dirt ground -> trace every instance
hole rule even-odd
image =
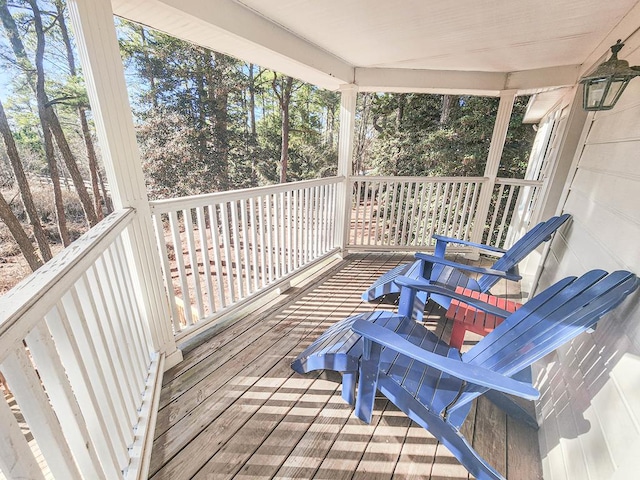
[[[0,296],[4,294],[32,272],[24,259],[16,243],[4,222],[0,221]],[[43,226],[50,241],[51,250],[54,255],[63,249],[57,230],[54,213],[51,186],[44,184],[35,183],[30,185],[34,202]],[[72,239],[78,238],[87,228],[83,218],[82,208],[74,192],[64,190],[63,195],[68,228]],[[35,240],[21,205],[17,188],[1,188],[1,193],[9,203],[35,246]]]
[[[0,257],[0,295],[4,294],[22,279],[29,275],[31,271],[27,263],[20,254],[9,257]]]

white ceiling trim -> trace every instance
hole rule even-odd
[[[230,0],[217,0],[213,2],[202,0],[140,0],[133,2],[129,0],[112,0],[114,14],[129,20],[143,24],[171,35],[231,56],[275,70],[325,88],[336,89],[342,84],[353,82],[354,68],[345,62],[249,10]]]
[[[502,90],[516,90],[520,94],[529,94],[553,87],[566,86],[575,84],[578,78],[579,66],[562,66],[549,68],[507,73],[421,70],[370,68],[356,68],[355,82],[360,91],[370,92],[381,91],[404,93],[412,92],[446,94],[468,94],[498,96]]]

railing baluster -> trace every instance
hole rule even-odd
[[[21,344],[10,352],[0,365],[23,415],[54,477],[68,479],[80,479],[81,477],[66,441],[57,416],[52,409],[45,393],[42,388],[40,380],[33,367],[24,348]]]
[[[266,231],[268,246],[268,253],[267,257],[268,263],[269,283],[274,282],[274,236],[272,200],[272,195],[270,194],[266,196],[266,221],[267,231]]]
[[[252,197],[249,201],[250,201],[251,232],[253,268],[252,267],[253,275],[253,281],[254,291],[258,291],[260,288],[259,261],[257,225],[259,220],[256,216],[256,210],[255,205],[256,199]]]
[[[431,239],[434,233],[438,233],[437,224],[441,215],[441,205],[440,207],[441,200],[441,196],[440,191],[443,186],[440,182],[435,185],[435,194],[434,207],[432,211],[431,218],[429,233],[428,234],[429,242],[432,243]]]
[[[100,368],[104,365],[108,364],[109,360],[105,351],[102,347],[99,335],[92,333],[89,328],[89,316],[82,304],[81,296],[77,286],[73,286],[66,295],[62,297],[62,302],[68,315],[68,321],[71,328],[78,341],[78,345],[82,354],[82,358],[88,369],[92,383],[98,396],[103,404],[102,411],[105,415],[110,432],[110,437],[116,445],[116,453],[120,454],[119,460],[123,467],[128,460],[127,448],[132,439],[128,437],[132,432],[125,430],[121,421],[123,414],[118,401],[110,395],[109,386],[113,381],[108,368]]]
[[[234,283],[234,274],[232,262],[231,247],[231,240],[229,222],[229,213],[227,207],[227,203],[224,202],[219,205],[221,217],[220,219],[222,230],[222,238],[227,278],[228,297],[231,303],[236,302],[236,297]]]
[[[424,209],[426,198],[426,194],[427,186],[425,183],[421,183],[420,194],[419,206],[416,221],[415,230],[415,234],[413,240],[412,245],[417,246],[419,243],[419,238],[421,238],[421,234],[424,230],[425,220],[423,216],[424,214]],[[419,244],[423,244],[422,240]]]
[[[231,210],[232,234],[233,235],[232,240],[235,264],[235,268],[233,270],[236,281],[238,295],[238,299],[241,299],[245,297],[242,277],[243,275],[243,271],[241,259],[241,241],[239,233],[237,200],[230,202]]]
[[[497,244],[497,238],[494,244],[493,235],[494,229],[502,203],[503,192],[505,187],[502,183],[498,189],[497,200],[495,204],[493,213],[492,218],[489,229],[487,233],[487,238],[485,243],[491,245]]]
[[[278,219],[279,226],[277,232],[279,239],[279,259],[280,271],[278,275],[278,279],[288,273],[286,263],[286,250],[285,219],[285,215],[284,192],[280,192],[277,197],[278,207]]]
[[[375,199],[375,182],[367,182],[367,192],[369,192],[368,198],[369,206],[367,218],[368,221],[367,225],[367,235],[366,244],[371,246],[371,241],[373,226],[373,211]]]
[[[179,332],[181,329],[178,312],[176,307],[175,296],[173,293],[174,289],[172,281],[171,267],[169,263],[169,257],[166,240],[164,234],[164,229],[161,214],[154,214],[154,223],[157,242],[161,252],[163,273],[165,285],[169,298],[168,297],[172,318],[172,322],[175,332]]]
[[[453,183],[449,215],[448,214],[445,231],[447,232],[445,235],[452,236],[456,226],[461,204],[462,196],[462,186],[460,182]],[[455,203],[455,208],[451,208],[454,201]]]
[[[433,191],[434,187],[434,183],[429,183],[429,192],[428,197],[426,201],[426,210],[423,222],[423,227],[421,239],[421,245],[427,245],[431,243],[431,239],[428,235],[429,229],[432,222],[433,213],[432,200]]]
[[[317,255],[317,236],[318,228],[317,230],[318,212],[318,196],[317,187],[313,187],[311,190],[311,210],[310,214],[311,226],[311,234],[310,238],[311,244],[311,251],[312,257],[310,258],[315,258]]]
[[[442,184],[443,190],[438,213],[438,221],[436,231],[437,234],[444,234],[442,227],[443,220],[445,217],[444,213],[447,208],[449,189],[450,183],[446,182]]]
[[[113,441],[118,437],[113,432],[113,423],[110,417],[108,409],[104,408],[106,404],[100,393],[95,392],[93,368],[89,367],[88,362],[80,348],[83,339],[78,337],[70,324],[62,301],[45,318],[56,345],[82,412],[96,446],[96,451],[103,469],[107,478],[118,478],[127,454]]]
[[[311,259],[311,241],[312,233],[311,214],[312,208],[311,189],[306,187],[305,192],[305,253],[305,257],[304,255],[305,263]]]
[[[325,229],[324,221],[325,203],[324,190],[324,186],[317,186],[317,204],[316,209],[317,213],[316,224],[316,243],[317,241],[316,257],[320,256],[325,252],[324,247],[324,227]]]
[[[476,221],[480,221],[477,218],[477,208],[480,189],[482,188],[482,182],[477,182],[474,186],[473,197],[470,208],[469,217],[466,225],[464,239],[469,240],[471,227]]]
[[[260,246],[261,268],[261,284],[264,288],[268,283],[267,279],[271,277],[267,275],[266,251],[265,250],[266,243],[265,242],[265,222],[267,213],[265,211],[265,206],[266,198],[261,196],[257,198],[259,198],[259,216]]]
[[[241,201],[240,206],[241,216],[243,249],[244,256],[245,286],[247,294],[248,295],[252,294],[251,285],[251,273],[250,250],[250,243],[248,235],[248,226],[247,205],[247,201]]]
[[[191,275],[193,283],[193,294],[195,298],[198,318],[204,317],[204,308],[202,296],[202,292],[196,246],[195,241],[194,228],[191,208],[183,210],[183,216],[185,228],[185,235],[187,239],[187,245],[189,254],[190,266],[192,275]],[[186,303],[185,305],[185,312],[186,310]]]
[[[360,245],[361,243],[358,236],[359,219],[360,215],[360,201],[361,181],[356,181],[354,190],[352,194],[354,198],[352,204],[355,211],[355,216],[351,230],[353,233],[353,238],[352,243],[355,245]]]
[[[175,256],[181,290],[182,299],[184,307],[184,315],[187,325],[191,325],[193,323],[191,317],[191,303],[190,294],[187,281],[186,270],[184,260],[181,236],[179,230],[179,224],[177,212],[173,211],[170,214],[170,227],[172,235]]]
[[[272,201],[273,208],[272,213],[272,222],[273,220],[271,235],[273,238],[273,246],[272,261],[275,269],[274,280],[276,280],[280,278],[282,274],[281,269],[280,230],[279,219],[280,221],[279,194],[272,194]]]
[[[294,232],[293,239],[293,260],[294,268],[296,269],[301,265],[300,258],[300,229],[301,229],[299,220],[300,216],[300,197],[299,192],[301,190],[297,189],[293,191],[294,204],[293,207],[293,216],[294,214],[293,223]]]
[[[216,284],[219,302],[222,309],[226,306],[226,300],[224,290],[224,277],[220,252],[220,243],[219,228],[217,208],[216,205],[209,205],[208,209],[210,229],[212,240],[212,245],[214,258],[216,278]]]
[[[137,381],[137,391],[141,391],[144,387],[143,374],[143,365],[145,361],[145,354],[137,339],[136,330],[133,326],[133,322],[127,320],[135,317],[131,307],[131,303],[129,297],[129,290],[122,274],[122,264],[118,255],[112,246],[106,250],[103,256],[109,271],[109,278],[113,279],[118,294],[115,300],[115,308],[119,311],[122,324],[126,330],[128,339],[135,348],[135,355],[136,361],[131,365],[131,369],[135,369]]]
[[[107,384],[114,385],[111,391],[119,421],[124,422],[122,426],[123,433],[131,436],[125,437],[129,444],[133,442],[133,435],[130,429],[130,425],[135,425],[137,416],[136,407],[133,394],[128,388],[124,372],[125,366],[122,362],[119,345],[117,344],[109,321],[100,281],[95,275],[95,271],[91,267],[86,273],[76,284],[77,291],[85,313],[86,321],[98,355],[103,358],[102,366]]]
[[[39,465],[36,460],[30,447],[20,426],[16,420],[13,412],[7,403],[4,398],[0,398],[0,423],[3,427],[0,431],[0,468],[6,475],[8,479],[17,478],[23,479],[42,480],[45,478]]]
[[[215,299],[213,289],[212,273],[209,255],[209,242],[207,236],[207,226],[205,210],[205,206],[196,208],[201,255],[203,267],[203,272],[205,283],[208,302],[207,303],[209,313],[215,312]]]
[[[127,267],[125,248],[121,237],[117,237],[109,248],[113,251],[118,266],[117,273],[120,277],[125,287],[125,297],[127,301],[126,305],[129,311],[132,312],[131,317],[134,321],[130,322],[132,331],[134,334],[134,341],[140,350],[143,358],[141,365],[142,371],[147,372],[150,361],[151,347],[152,343],[148,331],[145,327],[140,310],[137,307],[139,304],[134,297],[136,290],[133,283],[130,270]],[[145,379],[141,378],[142,385],[141,389],[144,390]]]
[[[393,241],[393,245],[398,246],[398,237],[401,230],[402,215],[403,203],[405,192],[406,186],[406,182],[400,182],[400,190],[397,198],[394,204],[395,219],[395,223],[393,226],[394,230]]]
[[[124,370],[123,374],[132,396],[135,402],[141,390],[142,386],[141,378],[145,378],[142,370],[140,360],[136,361],[136,351],[132,336],[129,329],[130,322],[127,322],[127,327],[125,330],[123,316],[120,310],[122,304],[117,301],[112,279],[114,278],[108,269],[105,263],[105,256],[104,254],[94,266],[92,274],[103,283],[106,288],[102,288],[103,296],[102,300],[106,309],[105,317],[109,318],[114,342],[118,347],[121,360]]]
[[[388,206],[390,213],[389,221],[387,228],[388,229],[386,246],[390,246],[393,244],[392,233],[395,228],[396,216],[396,206],[398,187],[399,186],[397,182],[392,182],[392,190],[390,196],[390,203]]]
[[[509,211],[511,210],[511,203],[515,189],[519,189],[519,186],[512,185],[509,190],[508,198],[505,202],[505,207],[503,211],[501,220],[496,240],[495,245],[499,246],[503,244],[503,235]]]
[[[397,245],[402,246],[406,246],[407,230],[408,226],[409,210],[409,206],[411,199],[413,191],[413,182],[405,182],[403,185],[403,189],[406,185],[406,193],[404,199],[403,198],[399,204],[399,207],[403,217],[401,222],[398,222],[400,226],[398,238]]]
[[[407,225],[407,233],[405,243],[405,247],[415,243],[414,239],[415,240],[417,228],[414,224],[416,216],[416,212],[418,208],[418,202],[420,186],[421,184],[418,182],[412,182],[414,186],[413,187],[412,202],[410,219]]]
[[[83,478],[100,479],[106,478],[101,468],[95,447],[68,379],[67,374],[60,360],[50,333],[43,324],[39,324],[26,336],[26,341],[40,377],[44,385],[49,398],[58,418],[64,419],[60,424]],[[126,371],[125,375],[131,372]],[[133,383],[129,380],[129,384]]]
[[[286,195],[286,217],[287,221],[286,225],[287,239],[287,271],[289,272],[293,271],[294,267],[293,262],[293,243],[292,238],[293,234],[292,229],[292,192],[287,190]]]
[[[330,191],[329,214],[329,225],[328,240],[331,248],[334,248],[335,244],[336,224],[335,220],[337,212],[337,186],[333,184],[328,185]]]

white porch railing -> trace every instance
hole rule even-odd
[[[134,210],[123,210],[112,214],[31,276],[0,299],[0,369],[10,389],[0,401],[0,471],[8,478],[104,479],[137,478],[145,469],[146,456],[143,451],[154,413],[153,397],[157,391],[163,359],[153,352],[148,328],[143,319],[135,281],[128,270],[123,239],[135,214]]]
[[[335,231],[336,187],[342,178],[330,178],[151,202],[158,243],[162,256],[166,287],[169,292],[174,332],[177,340],[212,322],[231,307],[235,307],[284,280],[291,274],[335,251]]]
[[[519,237],[522,229],[526,227],[531,217],[542,182],[508,179],[498,179],[494,189],[487,219],[477,217],[477,208],[481,190],[488,181],[485,177],[351,177],[352,194],[349,249],[411,251],[434,248],[435,244],[431,237],[436,234],[469,240],[475,225],[483,229],[483,243],[501,247],[508,246]]]
[[[344,179],[340,177],[150,202],[151,206],[171,309],[173,329],[178,340],[199,331],[228,311],[241,305],[312,263],[336,250],[337,209],[349,207],[336,205],[337,187]],[[519,237],[531,218],[541,182],[512,179],[497,179],[487,218],[478,219],[478,205],[481,191],[489,181],[484,177],[353,177],[349,180],[352,194],[347,249],[406,251],[429,250],[435,246],[431,235],[438,234],[470,240],[474,227],[482,229],[484,243],[505,247]]]
[[[482,243],[508,249],[528,229],[530,222],[538,222],[538,199],[543,185],[543,181],[497,178],[483,235]]]

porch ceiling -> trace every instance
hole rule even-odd
[[[445,1],[421,0],[220,0],[213,2],[205,0],[112,0],[114,11],[117,15],[148,25],[176,36],[334,90],[344,84],[355,83],[363,90],[412,91],[470,91],[493,94],[505,89],[533,91],[550,87],[575,84],[580,75],[607,53],[608,46],[618,38],[624,39],[640,26],[640,6],[638,0],[527,0]]]

